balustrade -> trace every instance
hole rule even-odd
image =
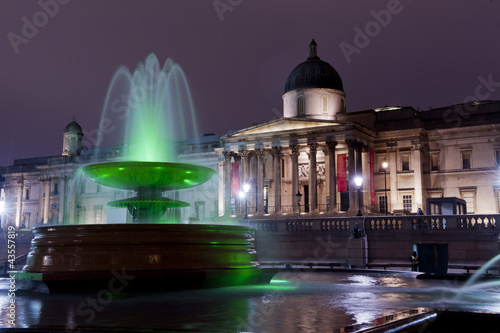
[[[398,216],[373,216],[359,217],[355,216],[339,218],[331,218],[327,217],[319,218],[265,219],[258,220],[254,219],[250,219],[250,226],[262,231],[287,232],[310,231],[336,232],[347,231],[351,230],[355,224],[369,232],[398,231],[409,231],[418,232],[424,230],[445,230],[456,229],[469,230],[473,232],[480,230],[491,230],[497,228],[496,220],[500,218],[500,214],[476,214],[474,215],[420,215]],[[286,205],[282,208],[286,209]]]

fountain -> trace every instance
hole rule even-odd
[[[127,160],[91,164],[83,167],[83,173],[101,186],[136,192],[135,197],[110,202],[107,206],[127,208],[132,217],[132,223],[95,225],[60,225],[35,228],[31,251],[22,272],[16,273],[18,288],[47,292],[66,292],[116,289],[116,282],[126,283],[128,290],[163,290],[228,286],[268,283],[277,270],[259,268],[254,243],[255,231],[249,227],[233,225],[199,224],[180,224],[178,210],[190,204],[164,197],[163,192],[181,190],[199,185],[209,180],[215,173],[211,168],[178,162],[174,142],[187,133],[185,115],[195,119],[187,83],[179,66],[168,60],[162,69],[155,55],[151,55],[132,74],[124,68],[119,69],[112,80],[102,119],[110,112],[125,111],[113,107],[117,94],[126,89],[128,100],[125,114],[120,115],[127,121],[124,134]],[[103,144],[105,130],[100,129],[98,143]],[[109,126],[109,120],[101,122],[101,126]]]

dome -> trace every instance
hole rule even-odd
[[[306,61],[296,66],[289,75],[285,87],[285,93],[295,90],[314,88],[328,88],[343,91],[343,83],[337,71],[328,63],[321,60],[317,55],[317,45],[314,38],[310,44],[310,54]]]
[[[68,133],[72,134],[83,135],[83,132],[81,127],[76,121],[75,117],[73,117],[73,121],[68,124],[65,128],[63,132],[64,133]]]

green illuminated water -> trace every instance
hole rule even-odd
[[[99,147],[114,146],[123,146],[125,161],[89,165],[83,168],[83,172],[96,183],[113,188],[136,191],[137,197],[110,202],[107,206],[127,208],[132,215],[134,222],[159,223],[166,222],[162,217],[167,210],[172,210],[168,222],[178,222],[178,208],[189,206],[188,203],[163,197],[161,192],[188,188],[199,185],[210,179],[215,172],[209,168],[189,164],[177,163],[177,143],[197,134],[195,112],[190,92],[185,75],[181,68],[169,58],[161,68],[158,58],[152,54],[131,73],[126,67],[120,67],[113,77],[107,96],[100,123],[96,143]],[[118,141],[123,137],[123,142]]]

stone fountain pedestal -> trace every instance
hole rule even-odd
[[[198,288],[208,288],[268,283],[278,270],[260,268],[256,260],[253,228],[241,226],[186,224],[110,224],[108,225],[74,225],[43,227],[35,228],[31,251],[28,256],[27,263],[22,272],[15,273],[19,289],[33,290],[46,293],[87,291],[95,292],[120,290],[120,292],[176,290]]]

